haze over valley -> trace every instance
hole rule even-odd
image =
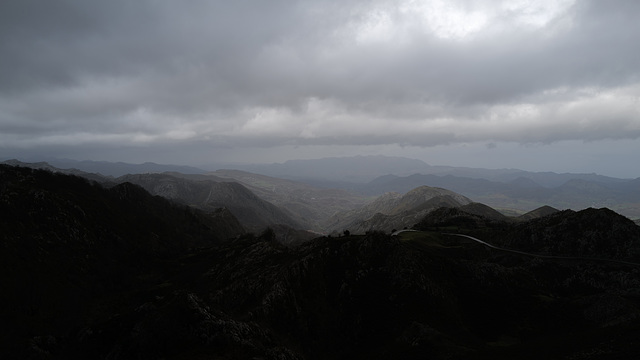
[[[240,1],[110,0],[0,0],[0,359],[426,359],[640,359],[640,21],[640,1],[557,0],[481,1],[451,0]]]
[[[351,189],[329,188],[237,170],[220,170],[198,174],[171,171],[108,176],[71,169],[58,169],[48,164],[12,161],[0,165],[0,191],[2,251],[2,350],[7,358],[154,358],[161,356],[185,358],[209,357],[318,359],[325,358],[466,358],[590,358],[594,352],[604,357],[633,358],[640,350],[638,321],[640,312],[640,225],[607,208],[564,210],[545,205],[522,214],[497,210],[454,191],[422,184],[410,190],[373,195],[382,186],[404,186],[429,178],[474,183],[501,184],[509,189],[512,183],[445,175],[384,176],[367,183],[350,183]],[[627,189],[634,181],[594,176],[612,189]],[[569,194],[579,190],[596,197],[600,186],[573,187]],[[142,164],[141,172],[152,166],[168,171],[169,165]],[[562,174],[536,174],[552,182]],[[598,184],[592,179],[572,180],[590,184]],[[130,170],[137,166],[120,164]],[[473,171],[451,168],[447,171]]]

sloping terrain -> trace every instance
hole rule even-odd
[[[559,211],[559,210],[549,206],[543,206],[541,207],[533,210],[522,215],[518,216],[518,220],[529,220],[545,216],[550,215]]]
[[[529,220],[523,219],[493,218],[477,213],[466,211],[465,206],[455,208],[441,208],[427,214],[414,228],[420,230],[433,230],[453,232],[465,231],[467,235],[475,235],[497,246],[542,255],[617,260],[640,264],[640,227],[629,219],[606,208],[598,209],[590,208],[579,211],[566,210],[562,211],[555,211],[551,208],[537,209],[536,213],[549,213],[545,215],[533,217]]]
[[[529,359],[552,358],[583,359],[637,358],[640,353],[640,277],[636,266],[577,259],[570,260],[550,259],[493,250],[467,239],[434,232],[407,232],[394,237],[375,231],[363,236],[323,237],[289,248],[276,241],[273,231],[223,240],[213,219],[201,212],[172,204],[127,182],[109,190],[80,178],[29,169],[0,167],[0,203],[4,216],[0,223],[1,234],[0,355],[3,359],[253,359]],[[483,235],[487,241],[496,241],[507,230],[552,228],[557,236],[534,249],[579,236],[583,256],[599,252],[600,235],[611,234],[610,252],[632,260],[640,247],[637,231],[626,219],[601,209],[583,213],[562,212],[527,222],[503,222],[482,205],[470,205],[431,211],[425,219],[434,219],[430,225]]]
[[[640,354],[640,227],[609,209],[589,209],[576,212],[541,209],[532,220],[508,219],[485,205],[468,202],[441,189],[419,188],[407,199],[391,195],[375,206],[395,216],[443,202],[447,206],[429,210],[415,230],[394,237],[374,230],[363,236],[322,237],[289,247],[276,240],[275,231],[269,228],[260,235],[240,235],[242,228],[228,210],[206,213],[153,196],[137,185],[125,182],[109,189],[79,177],[25,168],[0,166],[0,287],[0,358],[5,359],[252,359],[540,359],[633,359]],[[469,239],[442,233],[464,233],[522,253],[514,253],[488,248]],[[540,255],[563,255],[551,259]]]
[[[286,210],[281,209],[257,196],[241,184],[214,177],[199,175],[188,176],[184,175],[175,175],[168,173],[160,174],[147,174],[125,175],[115,180],[119,182],[131,182],[141,186],[152,194],[157,195],[204,210],[210,211],[222,207],[226,208],[237,217],[240,222],[250,231],[260,231],[270,225],[277,224],[282,224],[297,228],[301,227]]]
[[[109,176],[102,175],[98,173],[87,172],[74,168],[67,168],[63,169],[55,167],[50,164],[46,162],[42,162],[28,163],[13,159],[14,160],[7,160],[0,163],[1,164],[12,166],[26,167],[34,169],[46,170],[48,171],[80,176],[90,180],[100,182],[100,183],[113,185],[113,177]]]
[[[126,182],[108,189],[79,177],[28,168],[0,165],[0,275],[0,349],[15,349],[19,353],[30,346],[30,341],[41,341],[33,337],[41,335],[55,339],[63,338],[97,318],[114,316],[114,307],[103,311],[102,306],[110,307],[111,302],[117,303],[120,295],[136,292],[138,288],[157,283],[159,277],[167,271],[166,262],[195,248],[209,247],[240,235],[245,231],[237,220],[227,211],[221,210],[208,214],[174,204],[163,198],[152,196],[138,186]]]
[[[215,211],[220,208],[225,208],[232,212],[243,224],[250,231],[261,231],[268,226],[283,225],[295,228],[308,228],[307,224],[299,220],[306,220],[296,214],[276,206],[255,195],[236,180],[197,173],[182,173],[174,172],[130,174],[115,178],[93,173],[89,173],[75,169],[63,169],[57,168],[45,162],[35,163],[25,163],[15,160],[4,161],[4,164],[46,170],[57,173],[76,175],[102,184],[109,187],[125,182],[135,183],[143,187],[152,194],[161,196],[165,198],[210,212]],[[96,162],[78,162],[78,164],[106,165],[110,164],[134,171],[139,171],[172,168],[181,168],[173,166],[157,166],[151,163],[136,165],[120,163],[116,164]],[[280,227],[283,236],[292,231]],[[301,238],[307,238],[309,234],[300,234]]]
[[[322,225],[323,221],[337,212],[350,210],[364,205],[367,201],[364,196],[353,194],[344,190],[316,187],[300,182],[275,178],[237,170],[218,170],[207,174],[221,178],[232,179],[241,183],[261,198],[289,211],[292,217],[308,229],[321,232],[325,230]]]
[[[465,205],[471,203],[469,199],[461,195],[445,189],[422,186],[414,189],[403,195],[398,193],[388,193],[381,196],[364,206],[354,210],[337,213],[328,219],[325,226],[329,230],[341,232],[348,229],[351,233],[362,233],[372,230],[379,230],[388,231],[412,226],[426,214],[430,211],[445,206],[453,207]]]
[[[588,256],[599,257],[636,262],[640,262],[640,227],[630,220],[608,209],[588,209],[577,211],[567,210],[558,212],[523,223],[515,225],[509,232],[498,238],[499,242],[508,247],[545,254],[579,256]]]
[[[522,176],[508,181],[489,180],[482,178],[463,177],[450,175],[422,174],[415,174],[404,177],[389,175],[375,179],[367,184],[353,188],[369,195],[378,194],[391,191],[403,193],[418,186],[442,187],[464,195],[476,202],[483,203],[500,210],[507,209],[527,212],[532,209],[547,205],[562,209],[582,209],[590,207],[607,207],[632,218],[640,218],[640,179],[631,180],[615,179],[596,176],[583,176],[574,173],[575,178],[571,178],[569,174],[555,174],[554,180],[565,180],[559,184],[555,181],[548,181],[548,185],[544,186],[535,181],[545,181],[544,173],[530,173],[522,172]],[[553,174],[547,174],[550,179]]]

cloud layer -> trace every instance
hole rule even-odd
[[[534,144],[571,140],[640,139],[640,1],[496,1],[481,5],[466,1],[262,1],[57,1],[0,1],[0,148],[101,144],[105,146],[148,146],[197,142],[216,147],[258,147],[322,145],[393,145],[426,147],[450,144],[507,142]]]

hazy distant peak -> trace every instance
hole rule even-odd
[[[559,210],[550,206],[545,205],[536,209],[526,213],[518,217],[519,220],[528,220],[542,217],[550,215],[559,212]]]
[[[52,166],[48,163],[43,161],[44,162],[39,162],[31,163],[23,162],[16,159],[12,159],[4,161],[1,163],[13,166],[26,167],[34,169],[41,169],[53,171],[58,171],[61,170]]]
[[[437,196],[450,196],[463,205],[473,202],[468,198],[462,195],[446,189],[437,187],[432,187],[424,185],[416,188],[406,193],[404,197],[411,198],[420,198],[425,200],[425,201]]]

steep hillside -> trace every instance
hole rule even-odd
[[[483,217],[491,220],[503,222],[508,222],[514,220],[511,218],[506,216],[494,209],[489,206],[479,203],[473,202],[459,207],[461,210],[467,213]]]
[[[63,338],[83,328],[87,322],[105,316],[114,316],[113,309],[106,313],[100,309],[108,303],[117,301],[118,295],[135,293],[138,288],[154,283],[167,269],[166,262],[195,248],[210,247],[236,237],[244,231],[236,219],[227,211],[221,210],[208,214],[174,204],[163,198],[152,196],[137,185],[124,183],[108,189],[79,177],[21,167],[0,165],[0,275],[0,349],[27,348],[36,335],[54,338]]]
[[[122,162],[92,161],[78,161],[66,159],[49,159],[48,162],[58,168],[66,169],[69,168],[76,168],[88,173],[97,173],[108,176],[117,177],[130,174],[159,173],[173,171],[188,174],[200,174],[205,173],[205,170],[189,166],[159,164],[151,162],[147,162],[139,164],[135,164]]]
[[[363,233],[370,230],[379,230],[388,231],[412,226],[428,212],[443,206],[455,207],[471,203],[469,199],[461,195],[445,189],[420,186],[403,195],[396,193],[387,193],[368,204],[358,209],[339,213],[329,218],[326,224],[326,228],[340,232],[346,229],[353,233]]]
[[[511,220],[503,216],[492,216],[492,212],[482,211],[476,211],[487,206],[478,203],[478,206],[441,207],[430,212],[414,225],[413,229],[422,230],[451,231],[456,232],[462,229],[466,231],[473,231],[489,229],[503,228],[507,227]]]
[[[464,206],[456,208],[442,207],[429,213],[413,228],[421,230],[457,232],[478,237],[494,245],[507,249],[516,250],[541,255],[617,260],[640,264],[640,227],[631,220],[608,209],[587,209],[575,212],[571,210],[559,211],[549,207],[536,210],[529,221],[525,218],[511,219],[492,218],[484,214],[468,212]]]
[[[553,214],[559,211],[559,210],[549,206],[543,206],[541,207],[533,210],[518,217],[518,220],[531,220],[537,218],[542,217]]]
[[[221,230],[235,228],[225,209],[211,215],[152,196],[135,184],[123,183],[110,189],[77,177],[30,169],[0,166],[0,288],[0,358],[5,359],[383,359],[529,359],[552,358],[580,359],[603,358],[632,359],[640,353],[640,279],[637,266],[575,259],[569,261],[509,253],[485,247],[466,238],[433,232],[407,232],[393,237],[374,231],[364,236],[323,237],[295,246],[285,246],[275,240],[275,230],[226,239]],[[604,209],[579,212],[561,212],[522,223],[506,222],[485,206],[471,203],[453,208],[441,208],[428,213],[431,224],[466,231],[482,230],[486,240],[513,239],[510,246],[533,250],[587,255],[596,253],[628,260],[638,258],[638,227],[625,218]],[[439,193],[425,202],[459,203],[455,198],[436,189],[418,189],[414,197]],[[390,198],[401,209],[410,209],[417,201]]]
[[[68,321],[75,313],[58,311],[65,301],[42,301],[49,310],[45,319],[47,326],[18,331],[3,321],[6,334],[2,358],[97,359],[340,359],[592,359],[594,353],[600,358],[633,359],[640,351],[640,303],[637,297],[640,291],[637,269],[630,267],[605,267],[590,263],[569,263],[494,252],[468,240],[431,233],[407,233],[394,237],[374,232],[366,236],[320,238],[296,247],[285,247],[273,241],[267,232],[259,237],[248,236],[179,257],[138,277],[136,272],[125,273],[136,279],[135,292],[91,293],[81,286],[74,295],[81,300],[91,298],[96,305],[81,320]],[[60,286],[57,278],[34,276],[26,287]],[[27,291],[13,292],[15,304],[33,295]],[[42,307],[31,307],[30,319],[41,319]],[[74,246],[57,241],[55,245],[68,252]],[[36,265],[36,259],[24,258],[25,266]],[[66,269],[65,277],[80,270]],[[17,273],[13,279],[26,280]]]
[[[640,262],[640,227],[630,220],[608,209],[596,209],[591,208],[576,212],[569,210],[557,212],[517,225],[506,234],[498,238],[501,244],[507,247],[544,254],[575,256],[586,256]]]
[[[237,182],[217,181],[224,179],[199,175],[194,175],[190,178],[182,175],[178,176],[164,173],[162,174],[148,174],[126,175],[115,180],[119,182],[126,181],[140,185],[152,194],[157,195],[204,210],[209,211],[222,207],[226,208],[237,217],[244,227],[251,231],[260,231],[271,224],[282,224],[297,228],[302,227],[292,217],[283,210],[272,204],[258,197],[245,187]]]
[[[104,184],[113,185],[113,178],[109,176],[102,175],[98,173],[87,172],[74,168],[63,168],[65,169],[58,168],[46,162],[42,162],[28,163],[13,159],[14,160],[8,160],[1,163],[6,165],[13,166],[25,167],[34,169],[45,170],[65,174],[81,176],[81,177]]]
[[[275,178],[257,174],[235,170],[218,170],[207,174],[222,178],[230,179],[240,182],[261,198],[289,211],[292,217],[301,224],[305,225],[307,229],[311,229],[315,231],[323,231],[322,222],[337,212],[349,210],[362,206],[366,203],[365,197],[353,194],[344,190],[336,189],[321,188],[294,181]]]

